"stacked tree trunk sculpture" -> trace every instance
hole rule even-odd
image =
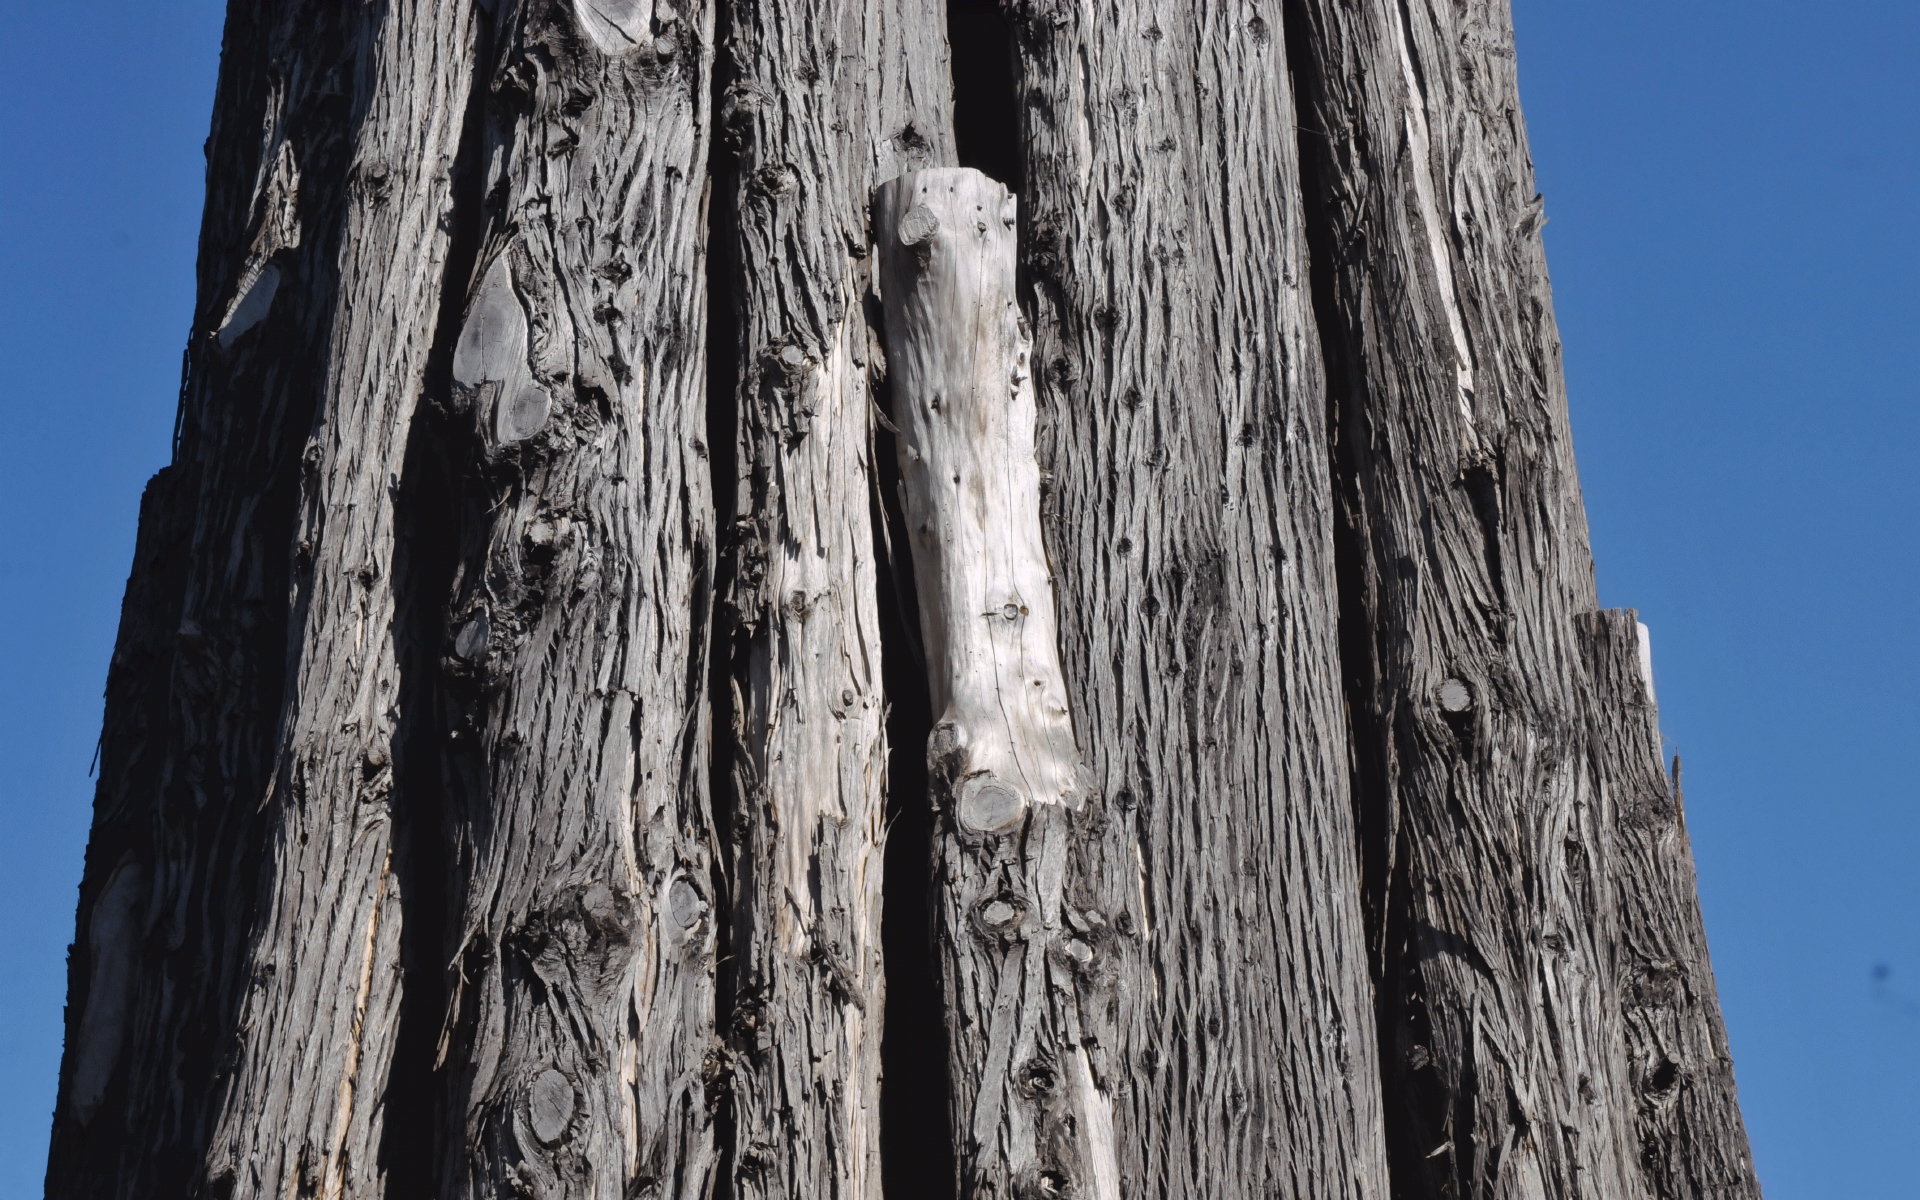
[[[862,0],[489,0],[476,4],[232,4],[214,116],[198,293],[173,461],[149,485],[111,673],[47,1181],[49,1197],[993,1198],[1756,1198],[1676,782],[1662,762],[1644,626],[1597,606],[1505,3]]]

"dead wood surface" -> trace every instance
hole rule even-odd
[[[726,781],[731,940],[723,977],[733,1189],[738,1196],[875,1200],[881,1195],[881,1052],[886,994],[881,938],[889,754],[878,575],[884,535],[875,527],[874,388],[885,368],[866,305],[872,266],[867,244],[867,198],[877,182],[953,154],[943,4],[905,0],[824,10],[811,0],[728,6],[721,28],[715,261],[723,264],[712,405],[718,406],[714,470],[725,533],[719,711],[728,715],[716,761]]]
[[[1396,1186],[1435,1196],[1644,1195],[1618,1019],[1616,894],[1647,882],[1620,874],[1612,782],[1586,752],[1597,709],[1578,624],[1597,608],[1542,243],[1542,202],[1535,190],[1516,88],[1511,22],[1505,4],[1359,6],[1304,0],[1287,6],[1310,196],[1316,297],[1329,371],[1341,559],[1342,634],[1378,1004],[1387,1133]]]
[[[1323,385],[1312,328],[1291,101],[1277,13],[1261,19],[1234,3],[1031,6],[1015,27],[1025,171],[1022,232],[1031,299],[1048,548],[1059,583],[1062,651],[1079,740],[1096,788],[1068,856],[1070,904],[1102,917],[1104,968],[1087,973],[1081,998],[1097,1083],[1116,1092],[1115,1136],[1122,1180],[1172,1196],[1381,1197],[1387,1188],[1341,709]]]
[[[129,593],[151,608],[130,607],[108,692],[113,759],[104,764],[80,921],[101,938],[94,971],[117,993],[98,1008],[78,985],[49,1174],[49,1194],[142,1196],[214,1187],[231,1196],[378,1192],[379,1100],[399,1005],[390,804],[395,686],[392,493],[432,331],[446,241],[439,224],[468,84],[470,22],[433,16],[433,5],[398,3],[371,10],[307,3],[230,19],[213,137],[197,311],[174,463],[149,490],[151,529]]]
[[[935,930],[947,1016],[951,1119],[962,1196],[1062,1193],[1117,1200],[1119,1188],[1112,1119],[1113,1078],[1096,1079],[1091,1065],[1101,1040],[1082,1018],[1080,999],[1100,979],[1113,983],[1108,916],[1067,893],[1071,859],[1088,826],[1087,789],[1058,655],[1054,584],[1042,535],[1029,331],[1015,296],[1017,202],[1002,185],[971,168],[912,171],[879,187],[873,198],[873,232],[904,502],[904,539],[911,545],[934,725],[927,747],[935,820]]]
[[[913,1155],[950,1136],[962,1196],[1757,1197],[1676,789],[1665,774],[1633,616],[1597,609],[1504,1],[943,5],[932,0],[504,0],[346,4],[231,5],[216,99],[196,302],[173,461],[149,484],[110,675],[47,1181],[49,1197],[848,1197],[947,1185]],[[890,970],[910,972],[910,1037],[885,1051],[928,1076],[883,1077]],[[889,816],[920,835],[932,820],[932,874],[887,853]],[[908,1089],[931,1089],[952,1119],[880,1128]],[[868,226],[872,190],[896,176],[956,190],[892,194]],[[985,148],[1014,195],[954,163]],[[1006,70],[1004,122],[976,106]],[[931,795],[912,764],[931,725]]]

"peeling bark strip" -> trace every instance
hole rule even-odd
[[[442,1196],[706,1197],[715,1157],[704,1072],[713,1034],[714,862],[707,782],[706,653],[713,546],[704,446],[704,199],[712,8],[532,1],[500,5],[491,25],[483,151],[488,224],[453,359],[450,404],[470,431],[449,455],[464,466],[467,509],[442,658],[454,721],[451,997],[441,1056],[449,1088]]]
[[[1034,457],[1034,405],[1027,326],[1014,300],[1016,201],[1001,186],[970,168],[914,171],[881,186],[873,200],[873,228],[886,321],[889,369],[935,723],[927,754],[941,816],[936,828],[939,932],[955,1089],[951,1101],[964,1196],[1071,1194],[1118,1200],[1111,1085],[1095,1081],[1080,1010],[1080,981],[1105,970],[1106,919],[1076,910],[1066,893],[1069,862],[1085,835],[1086,791],[1056,647],[1053,582],[1040,532],[1040,472]]]
[[[1640,1170],[1655,1200],[1759,1200],[1760,1192],[1737,1099],[1732,1064],[1697,897],[1697,887],[1678,783],[1678,760],[1671,781],[1663,770],[1657,709],[1652,689],[1650,648],[1634,610],[1608,610],[1588,615],[1579,623],[1597,700],[1589,750],[1615,816],[1620,1021]]]
[[[880,1198],[880,1058],[885,990],[880,946],[887,753],[872,502],[872,387],[881,367],[863,305],[868,286],[866,210],[875,182],[951,154],[947,74],[941,53],[942,4],[924,0],[824,9],[814,0],[728,4],[721,31],[720,175],[715,218],[731,337],[709,404],[734,406],[732,445],[716,445],[716,487],[730,528],[723,569],[722,639],[731,743],[715,748],[730,784],[731,943],[722,978],[732,1129],[732,1192],[740,1196],[875,1200]],[[737,371],[736,395],[721,390]]]
[[[1292,107],[1275,9],[1176,0],[1120,6],[1033,3],[1016,26],[1026,168],[1025,265],[1032,278],[1042,466],[1051,471],[1046,532],[1061,595],[1061,644],[1082,746],[1106,804],[1089,823],[1090,850],[1075,886],[1108,923],[1114,980],[1090,980],[1101,1028],[1095,1072],[1121,1095],[1115,1123],[1122,1179],[1176,1197],[1384,1197],[1387,1193],[1369,993],[1343,746],[1322,382],[1310,318]]]

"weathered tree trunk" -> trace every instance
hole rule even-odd
[[[213,139],[200,291],[175,462],[151,490],[150,579],[135,579],[108,707],[113,759],[103,765],[100,818],[81,901],[95,975],[110,987],[97,1001],[77,978],[74,1028],[50,1164],[50,1191],[76,1195],[177,1195],[202,1186],[237,1196],[378,1190],[379,1098],[397,1025],[399,921],[391,859],[395,655],[392,497],[438,304],[450,167],[471,71],[471,21],[422,2],[371,7],[318,4],[236,8],[228,30],[222,85]]]
[[[1731,1058],[1700,913],[1676,756],[1671,779],[1664,769],[1647,631],[1631,609],[1591,613],[1579,623],[1598,706],[1589,733],[1594,775],[1601,781],[1615,825],[1618,1001],[1638,1158],[1650,1194],[1658,1200],[1694,1200],[1706,1197],[1753,1198],[1760,1196],[1734,1086]]]
[[[880,936],[887,782],[886,699],[880,612],[872,419],[882,362],[865,305],[873,269],[867,249],[866,200],[876,182],[953,153],[941,4],[907,0],[827,11],[809,0],[729,6],[722,30],[716,260],[726,263],[724,341],[716,341],[715,388],[716,487],[729,528],[723,573],[725,676],[716,688],[732,745],[720,758],[727,772],[733,931],[725,980],[734,1195],[875,1200],[881,1195],[880,1058],[886,995]]]
[[[441,1059],[450,1078],[440,1196],[708,1194],[716,1157],[703,1072],[714,1027],[715,851],[709,794],[706,671],[715,548],[705,449],[705,210],[713,9],[702,2],[648,16],[645,6],[538,1],[501,6],[489,30],[483,134],[485,230],[451,366],[450,404],[467,434],[455,450],[468,507],[443,648],[451,713],[453,857],[449,994]]]
[[[1049,506],[1048,541],[1061,593],[1061,643],[1079,735],[1100,797],[1072,886],[1115,933],[1101,948],[1119,961],[1089,982],[1083,1007],[1103,1013],[1096,1076],[1121,1096],[1116,1132],[1121,1178],[1181,1196],[1385,1196],[1387,1187],[1341,712],[1323,387],[1312,328],[1291,101],[1280,31],[1239,5],[1181,2],[1133,6],[1034,5],[1017,27],[1024,124],[1026,242]]]
[[[1662,771],[1643,633],[1596,605],[1504,3],[1122,1],[1114,4],[763,0],[233,4],[215,108],[198,295],[174,460],[149,486],[112,669],[46,1189],[50,1197],[845,1197],[1308,1197],[1757,1197],[1703,935],[1678,794]]]
[[[1652,881],[1619,873],[1611,778],[1585,755],[1598,714],[1578,623],[1597,608],[1540,231],[1543,222],[1518,108],[1510,18],[1502,0],[1434,7],[1291,0],[1287,8],[1313,217],[1315,292],[1329,372],[1341,560],[1342,640],[1376,984],[1387,1136],[1396,1186],[1435,1196],[1643,1195],[1618,1012],[1616,891]]]

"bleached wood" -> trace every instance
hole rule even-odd
[[[1086,788],[1058,657],[1053,580],[1040,530],[1040,472],[1034,457],[1035,415],[1028,330],[1014,298],[1017,201],[999,184],[968,168],[910,172],[879,187],[873,200],[873,232],[886,325],[889,375],[935,725],[927,752],[941,815],[936,856],[954,1090],[951,1102],[964,1195],[1068,1189],[1102,1200],[1118,1200],[1111,1093],[1093,1080],[1082,1041],[1076,982],[1101,956],[1083,918],[1064,903],[1070,815],[1084,807]]]

